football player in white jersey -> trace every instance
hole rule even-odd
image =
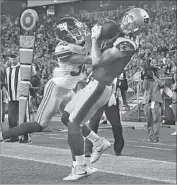
[[[53,72],[53,78],[49,80],[45,86],[44,95],[36,114],[35,122],[24,123],[19,126],[9,130],[2,132],[3,139],[7,139],[13,135],[19,136],[20,135],[25,135],[21,133],[30,133],[43,131],[41,130],[46,127],[58,108],[60,103],[62,100],[63,96],[67,94],[70,90],[74,88],[78,81],[80,80],[82,72],[83,64],[91,63],[91,57],[86,55],[86,50],[83,46],[85,41],[84,37],[87,32],[88,31],[80,28],[84,26],[79,21],[72,17],[70,18],[64,18],[60,20],[58,26],[56,30],[56,35],[59,37],[64,37],[65,33],[63,27],[67,23],[71,33],[71,35],[67,42],[61,40],[55,49],[55,55],[58,60],[59,67],[55,68]],[[73,30],[78,33],[72,33]]]
[[[118,36],[114,43],[112,47],[107,49],[102,53],[99,47],[98,40],[101,39],[102,26],[97,25],[92,28],[92,44],[91,55],[92,59],[93,71],[90,82],[86,86],[85,88],[77,92],[69,103],[71,107],[68,126],[68,143],[76,158],[76,162],[77,164],[75,168],[69,176],[65,177],[64,180],[76,180],[80,178],[80,176],[84,176],[85,170],[84,142],[84,139],[82,135],[81,126],[91,118],[96,113],[98,109],[106,104],[109,100],[111,96],[112,92],[112,86],[113,81],[117,76],[121,74],[125,67],[127,65],[131,58],[137,50],[139,45],[138,38],[134,39],[129,39],[130,36],[133,37],[137,36],[140,31],[142,27],[146,26],[149,22],[149,17],[148,13],[144,10],[139,8],[135,8],[130,10],[125,14],[120,22],[120,29],[122,36]],[[91,158],[90,161],[92,163],[98,160],[104,150],[110,143],[104,141],[104,139],[100,138],[92,131],[91,131],[83,135],[94,143],[95,149]]]
[[[80,81],[82,76],[83,64],[92,64],[91,57],[86,55],[87,49],[83,46],[85,41],[83,35],[84,37],[87,33],[86,27],[80,22],[74,18],[63,18],[59,23],[56,33],[57,35],[61,41],[56,47],[55,54],[58,59],[59,67],[54,70],[53,78],[48,81],[45,87],[44,91],[44,95],[42,100],[38,108],[35,120],[34,122],[27,122],[23,123],[18,126],[8,130],[0,132],[0,141],[10,138],[13,136],[18,136],[25,135],[22,133],[26,133],[41,132],[45,128],[46,128],[52,118],[56,112],[65,95],[72,89],[77,85],[78,81]],[[88,176],[97,171],[97,168],[92,168],[85,166],[84,168],[85,172],[84,176]],[[83,128],[84,133],[90,132],[90,128],[85,125]],[[75,157],[73,153],[73,166],[75,166]],[[80,178],[83,176],[81,175],[78,177]]]

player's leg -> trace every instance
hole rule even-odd
[[[63,98],[63,100],[60,105],[59,109],[62,115],[61,117],[61,121],[68,127],[69,119],[70,114],[74,108],[77,102],[76,103],[77,98],[74,98],[75,93],[71,90],[67,95],[67,96]],[[76,161],[75,155],[72,147],[72,144],[68,142],[69,146],[70,146],[73,163],[72,166],[72,171],[70,175],[69,174],[69,178],[72,177],[73,172],[74,173],[76,166],[77,166]],[[87,166],[86,167],[85,169],[87,174],[90,175],[93,173],[94,173],[98,170],[96,168],[92,168]],[[82,126],[82,130],[87,130],[88,130],[88,129],[84,127],[84,129],[83,128]],[[72,102],[70,101],[73,100]]]
[[[111,94],[111,90],[101,85],[96,81],[92,81],[82,90],[82,94],[80,94],[77,98],[78,102],[75,106],[74,109],[70,115],[69,119],[70,121],[68,124],[68,142],[75,155],[76,159],[76,168],[75,173],[67,177],[63,179],[65,180],[76,180],[81,178],[82,177],[87,175],[86,172],[85,167],[86,161],[85,163],[84,148],[84,141],[80,125],[82,125],[90,119],[100,107],[107,103]],[[90,136],[91,129],[86,133],[88,137],[89,136]]]
[[[35,122],[31,122],[23,123],[20,125],[9,130],[5,131],[0,134],[0,140],[8,139],[9,137],[16,136],[24,135],[24,134],[36,132],[41,132],[47,125],[51,119],[55,112],[58,107],[59,102],[59,98],[62,98],[63,95],[67,93],[68,90],[64,88],[57,86],[51,79],[46,85],[45,89],[46,89],[44,96],[41,102],[36,115],[36,120]],[[1,137],[2,134],[2,138]]]
[[[88,91],[84,89],[80,89],[82,90],[79,90],[76,94],[72,96],[72,100],[70,101],[69,102],[64,109],[64,114],[63,114],[61,119],[64,124],[67,125],[68,125],[69,119],[70,114],[74,111],[76,111],[76,109],[78,109],[76,105],[78,105],[78,101],[83,95],[84,94],[88,99],[89,93],[89,89]],[[88,139],[89,140],[93,143],[94,142],[97,140],[98,140],[99,136],[98,136],[89,128],[87,124],[84,123],[82,127],[82,132],[84,137],[88,137]],[[83,104],[83,100],[80,101],[81,105]],[[94,115],[96,111],[94,110],[93,109],[94,113],[93,113]],[[93,88],[95,88],[94,86]],[[91,136],[89,137],[87,136]]]
[[[62,122],[67,126],[68,126],[70,113],[74,110],[74,108],[77,103],[78,99],[77,97],[81,96],[82,91],[77,92],[77,96],[73,91],[72,90],[70,94],[69,92],[66,99],[65,96],[62,102],[61,101],[60,107],[59,109],[62,114],[61,119]],[[72,174],[76,165],[76,159],[74,153],[73,148],[71,148],[72,158],[73,162],[72,167],[72,172],[68,177],[68,178],[72,177]],[[84,124],[82,128],[82,134],[88,136],[90,132],[93,131],[86,125],[88,124]],[[95,172],[97,171],[97,169],[86,166],[86,171],[88,175],[90,175]],[[92,135],[92,138],[95,137],[95,140],[99,138],[97,135],[95,135],[90,134],[91,135]],[[92,148],[93,144],[89,139],[85,139],[91,144],[90,148],[91,146]],[[92,120],[92,121],[95,126],[95,119]],[[71,143],[67,143],[71,146],[69,147],[72,147],[72,145]],[[102,114],[101,112],[101,116],[100,113],[99,113],[100,117],[100,119]],[[96,112],[97,116],[98,118],[98,114]],[[95,129],[93,129],[94,133],[95,131]],[[96,131],[97,133],[97,129],[98,129],[97,127]],[[99,120],[98,123],[99,125]],[[93,127],[95,128],[94,125]],[[102,110],[100,111],[102,112]],[[66,178],[65,180],[67,180]],[[92,140],[93,142],[93,139]]]
[[[76,110],[76,106],[78,103],[78,99],[82,96],[84,96],[81,94],[85,94],[88,97],[86,94],[87,89],[86,91],[85,89],[85,91],[81,89],[81,90],[76,93],[78,94],[73,95],[72,93],[72,101],[69,101],[69,102],[64,109],[61,119],[62,122],[67,126],[69,121],[69,117],[72,112],[72,111]],[[99,144],[100,146],[100,139],[104,145],[104,141],[106,141],[107,140],[103,140],[96,134],[95,133],[95,129],[92,131],[89,126],[85,123],[82,127],[82,133],[85,138],[86,136],[86,140],[91,142],[93,144],[97,144],[95,145]],[[95,124],[96,124],[93,120],[93,128]],[[96,112],[95,110],[94,113]],[[72,156],[74,156],[73,154]],[[95,142],[96,141],[98,142]]]
[[[9,101],[8,104],[8,115],[9,129],[11,129],[15,128],[18,124],[18,120],[19,106],[19,102],[17,101]],[[19,141],[18,137],[17,136],[15,137],[11,137],[7,139],[11,139],[8,141],[12,142]]]
[[[64,95],[68,93],[69,90],[63,87],[56,85],[52,80],[53,86],[52,85],[51,90],[45,93],[48,94],[49,92],[49,96],[46,97],[48,97],[45,101],[41,101],[41,105],[38,109],[38,111],[36,117],[36,122],[37,122],[44,128],[46,128],[47,127],[49,122],[52,118],[54,114],[55,114],[59,107],[59,105]]]
[[[95,132],[96,133],[97,133],[99,125],[104,109],[105,106],[104,106],[102,107],[101,107],[89,121],[88,124],[91,130]],[[90,157],[92,153],[92,151],[93,143],[88,139],[86,139],[85,142],[85,155],[86,157]],[[86,124],[84,124],[82,128],[82,130],[84,133],[87,128],[85,128]]]
[[[43,128],[38,122],[34,121],[35,122],[27,122],[23,123],[18,126],[3,132],[2,133],[2,137],[4,140],[7,139],[13,135],[18,136],[19,136],[29,133],[37,132],[41,132]],[[51,90],[53,86],[53,82],[51,80],[46,84],[45,89],[45,93],[40,105],[38,109],[37,114],[38,115],[40,110],[43,108],[43,103],[46,102],[46,101],[50,95],[51,94]]]
[[[72,90],[70,90],[68,94],[65,96],[63,98],[60,104],[59,109],[59,110],[61,114],[61,120],[63,124],[67,127],[68,127],[69,117],[70,114],[74,108],[75,104],[72,104],[70,103],[73,98],[75,94],[76,93]]]

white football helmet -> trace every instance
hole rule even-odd
[[[149,22],[149,16],[147,12],[143,9],[139,8],[134,8],[132,9],[125,13],[125,14],[122,19],[120,23],[120,27],[122,31],[125,35],[128,35],[132,33],[139,32],[140,32],[142,28],[146,27]]]

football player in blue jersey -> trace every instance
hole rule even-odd
[[[64,180],[75,180],[79,179],[85,175],[85,167],[84,144],[84,139],[82,135],[82,130],[81,127],[96,113],[98,109],[106,104],[109,100],[112,94],[112,84],[114,80],[117,76],[121,74],[125,67],[138,49],[139,45],[138,33],[143,30],[141,29],[149,23],[149,17],[148,13],[144,10],[139,8],[133,8],[127,12],[123,17],[120,23],[120,28],[122,36],[118,36],[114,43],[112,47],[107,49],[102,53],[99,47],[99,41],[101,38],[102,26],[97,25],[92,28],[92,43],[91,54],[93,69],[92,75],[90,77],[90,81],[85,88],[77,92],[69,103],[70,107],[70,112],[68,127],[68,143],[75,156],[77,164],[72,172],[69,176],[65,177]],[[90,160],[91,164],[95,162],[99,159],[101,155],[110,145],[108,141],[103,138],[98,137],[91,129],[88,133],[83,133],[83,135],[93,143],[95,149]]]

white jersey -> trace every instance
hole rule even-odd
[[[58,58],[59,67],[55,68],[53,72],[53,82],[59,85],[68,89],[72,89],[76,86],[77,82],[81,80],[82,77],[83,65],[73,64],[65,62],[69,56],[70,57],[73,54],[83,54],[82,51],[82,47],[78,46],[75,46],[71,44],[58,44],[55,50],[55,54]],[[76,50],[77,48],[77,52]]]

